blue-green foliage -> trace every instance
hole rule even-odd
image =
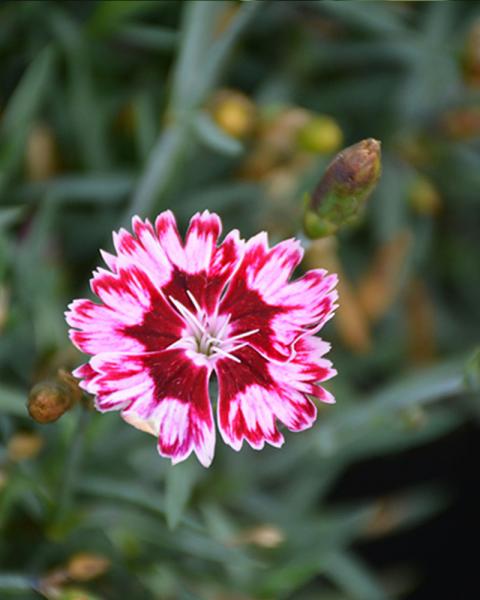
[[[4,1],[0,6],[0,425],[0,597],[38,598],[44,576],[79,551],[108,556],[112,567],[96,580],[61,584],[106,600],[204,599],[380,600],[396,596],[352,550],[352,543],[369,532],[378,510],[376,499],[345,505],[328,496],[348,466],[367,458],[421,446],[453,430],[475,414],[478,360],[470,361],[467,380],[463,368],[477,341],[480,323],[479,246],[480,149],[478,132],[461,141],[448,136],[441,124],[444,112],[478,103],[479,91],[463,82],[462,51],[477,8],[474,2],[336,2],[330,1],[238,2],[101,1],[62,2]],[[242,178],[242,166],[255,141],[234,139],[214,122],[206,110],[212,94],[222,86],[241,90],[266,111],[282,103],[332,115],[344,130],[347,144],[372,136],[383,141],[384,175],[361,224],[340,235],[340,256],[351,281],[359,281],[378,246],[406,228],[414,235],[403,281],[422,278],[429,291],[434,324],[435,364],[419,370],[412,368],[404,289],[372,330],[372,349],[366,354],[354,354],[331,324],[325,330],[339,375],[328,385],[337,397],[337,406],[323,408],[313,430],[288,437],[284,448],[234,452],[218,441],[213,467],[206,471],[192,459],[176,468],[157,455],[154,439],[126,425],[116,414],[83,414],[79,406],[53,424],[42,426],[29,420],[25,407],[29,388],[61,367],[71,369],[83,360],[69,343],[63,312],[71,299],[87,294],[87,280],[99,260],[98,248],[110,249],[112,230],[128,223],[132,213],[151,218],[163,209],[173,208],[183,227],[193,212],[207,208],[221,213],[226,230],[237,226],[246,237],[263,228],[271,229],[273,241],[299,233],[302,195],[323,172],[326,156],[314,157],[308,170],[296,174],[295,190],[282,205],[269,200],[264,180]],[[397,499],[403,511],[391,528],[412,526],[446,506],[449,490],[427,487],[402,490]],[[27,142],[38,125],[47,126],[55,141],[58,167],[43,181],[29,177]],[[418,214],[407,201],[409,186],[421,174],[438,188],[443,208],[437,215]],[[45,443],[32,459],[13,461],[7,447],[16,432],[36,431]],[[274,547],[262,547],[262,530],[267,524],[279,537]],[[415,142],[425,159],[416,161],[407,150]]]

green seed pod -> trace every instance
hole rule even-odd
[[[370,138],[362,141],[343,150],[337,154],[327,168],[322,178],[312,194],[307,194],[305,199],[304,226],[305,231],[308,236],[315,239],[335,234],[341,226],[351,223],[358,216],[366,201],[378,182],[381,170],[380,142]]]

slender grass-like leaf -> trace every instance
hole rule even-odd
[[[173,465],[168,468],[166,472],[165,493],[165,511],[167,523],[170,528],[174,529],[180,521],[193,489],[193,487],[198,476],[198,466],[190,460],[179,465]]]
[[[199,140],[216,152],[230,156],[237,156],[243,152],[243,146],[239,141],[227,134],[217,126],[215,122],[205,113],[199,113],[194,122],[194,128]]]
[[[55,52],[52,46],[47,46],[38,54],[28,66],[23,76],[14,92],[10,98],[1,123],[1,131],[3,135],[13,136],[17,136],[25,132],[28,128],[40,107],[50,84],[54,65]]]
[[[102,0],[96,4],[95,9],[89,23],[89,31],[94,34],[102,34],[109,33],[121,26],[124,22],[141,13],[147,12],[160,8],[162,3],[160,0]]]
[[[16,416],[27,417],[28,415],[26,407],[27,397],[27,392],[23,392],[18,389],[4,384],[0,384],[0,413]]]
[[[362,562],[351,553],[345,550],[332,553],[326,562],[324,573],[330,579],[350,598],[357,600],[388,600],[387,594],[378,583],[373,575]]]

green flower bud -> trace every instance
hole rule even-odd
[[[337,154],[327,168],[322,178],[312,194],[307,194],[305,201],[304,224],[305,231],[308,236],[314,239],[335,234],[341,226],[351,223],[358,216],[366,201],[378,182],[381,171],[380,142],[371,138],[362,141],[343,150]]]
[[[317,115],[307,122],[300,130],[298,136],[298,141],[301,148],[309,152],[321,154],[328,154],[338,150],[342,146],[343,134],[341,129],[337,122],[332,118],[326,115]]]

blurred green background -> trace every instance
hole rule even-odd
[[[390,598],[472,598],[475,567],[462,543],[478,531],[478,470],[475,460],[478,416],[480,295],[480,5],[476,2],[283,2],[65,1],[2,2],[0,14],[0,598],[187,600],[378,600]],[[343,147],[369,136],[382,141],[383,175],[362,219],[333,237],[306,243],[305,268],[322,266],[340,273],[340,310],[321,335],[333,343],[332,358],[340,374],[328,385],[338,398],[335,407],[320,407],[318,423],[308,432],[288,436],[284,448],[235,452],[218,442],[213,466],[206,471],[192,459],[174,468],[158,455],[152,438],[126,425],[116,414],[101,415],[78,406],[54,423],[42,426],[29,418],[25,405],[31,385],[57,377],[58,369],[71,370],[83,360],[69,342],[63,312],[71,299],[88,294],[88,278],[100,261],[98,248],[110,249],[112,230],[128,223],[133,213],[152,218],[167,207],[174,210],[183,228],[195,210],[217,210],[227,230],[237,226],[245,237],[266,228],[272,243],[301,232],[302,196],[316,185],[330,159]]]

